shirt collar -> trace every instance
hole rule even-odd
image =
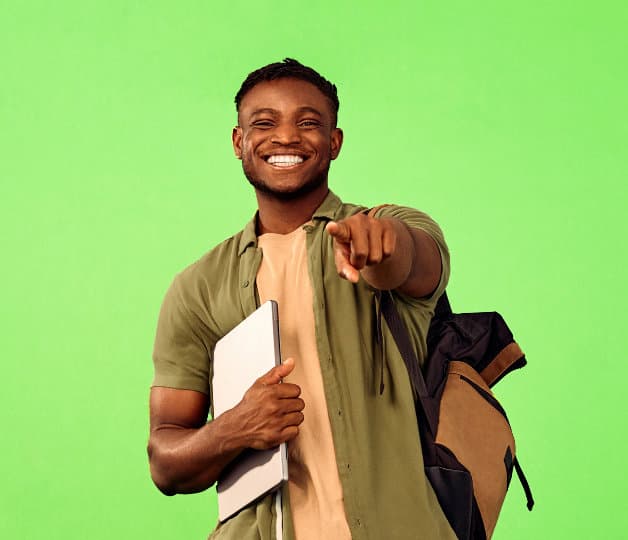
[[[333,220],[337,214],[342,204],[341,200],[330,190],[329,190],[325,198],[321,204],[318,208],[314,213],[312,219],[324,219]]]
[[[312,217],[313,220],[332,220],[334,219],[342,204],[341,200],[330,190],[329,190],[324,200],[314,213]],[[256,224],[258,212],[256,212],[252,219],[247,223],[242,232],[238,248],[238,254],[240,257],[249,246],[257,246]]]

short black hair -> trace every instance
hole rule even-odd
[[[275,80],[285,78],[293,78],[302,80],[310,83],[317,87],[330,101],[334,115],[336,120],[339,107],[339,103],[336,86],[326,79],[313,69],[302,64],[296,60],[291,58],[286,58],[281,62],[271,63],[256,70],[250,73],[243,82],[235,97],[236,111],[239,111],[240,105],[243,98],[253,87],[262,82]]]

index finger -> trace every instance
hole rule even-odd
[[[257,383],[258,382],[265,385],[277,384],[293,370],[295,363],[292,357],[288,358],[281,364],[272,368],[266,373],[257,379]]]
[[[338,222],[330,221],[326,226],[325,230],[333,237],[338,241],[346,243],[350,242],[351,238],[351,231],[349,227],[343,222]]]
[[[275,392],[275,396],[281,399],[291,399],[299,397],[301,393],[301,389],[298,385],[291,383],[283,383],[276,386]]]

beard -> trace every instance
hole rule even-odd
[[[329,160],[325,167],[309,178],[303,183],[295,188],[282,190],[274,188],[265,180],[255,175],[249,165],[248,160],[242,159],[242,165],[244,174],[250,184],[258,191],[281,201],[291,201],[296,200],[311,193],[326,183],[330,164]]]

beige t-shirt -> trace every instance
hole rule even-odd
[[[268,233],[260,236],[257,243],[264,253],[257,277],[258,292],[262,303],[270,299],[278,301],[281,348],[282,358],[294,357],[295,369],[285,380],[300,386],[305,404],[304,417],[298,436],[288,443],[289,475],[288,484],[293,523],[297,540],[349,540],[351,536],[345,513],[342,488],[339,477],[316,343],[312,288],[308,268],[305,230],[301,227],[286,235]]]

